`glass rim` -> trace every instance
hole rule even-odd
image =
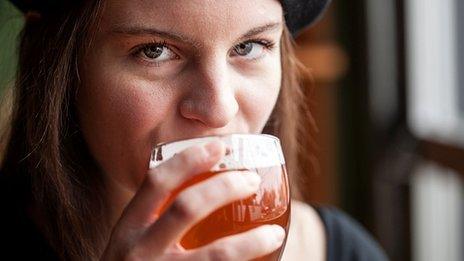
[[[236,136],[249,136],[251,137],[256,136],[270,138],[275,140],[279,142],[280,144],[280,140],[279,138],[275,136],[270,134],[256,133],[230,133],[226,134],[214,134],[196,137],[186,138],[179,139],[165,142],[158,143],[154,146],[153,146],[152,150],[154,150],[158,148],[163,146],[182,142],[190,140],[194,140],[198,139],[199,140],[216,137],[221,138],[219,137]]]

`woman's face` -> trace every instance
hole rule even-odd
[[[280,39],[283,27],[282,8],[278,0],[145,0],[139,1],[107,0],[100,27],[90,51],[86,55],[80,67],[82,82],[77,98],[79,119],[83,134],[92,154],[107,177],[131,189],[136,189],[146,173],[151,149],[156,143],[184,138],[216,134],[235,133],[257,133],[261,132],[277,100],[281,82]]]

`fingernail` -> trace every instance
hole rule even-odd
[[[277,225],[273,225],[273,231],[275,238],[276,244],[278,244],[280,245],[283,241],[285,237],[285,232],[283,228],[281,226]]]
[[[219,140],[214,140],[205,144],[204,147],[209,156],[217,155],[218,154],[222,151],[224,146],[223,142],[218,139]]]

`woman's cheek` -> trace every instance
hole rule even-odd
[[[244,118],[247,122],[251,132],[256,133],[261,132],[269,118],[275,106],[280,89],[280,74],[274,75],[268,74],[266,78],[261,78],[249,81],[247,85],[239,89],[241,90],[238,95],[238,99],[242,101],[240,107],[241,114],[244,115]]]
[[[270,59],[267,61],[267,65],[263,71],[259,76],[254,78],[253,83],[250,87],[253,92],[247,93],[248,106],[247,107],[249,111],[253,111],[255,113],[250,113],[250,117],[254,115],[255,119],[254,118],[255,125],[254,127],[257,132],[261,132],[269,118],[276,104],[279,94],[281,86],[281,71],[280,58],[276,57],[274,59]]]
[[[92,92],[87,95],[85,103],[91,106],[82,113],[84,135],[92,153],[99,163],[105,173],[126,184],[137,184],[140,176],[145,172],[145,160],[149,157],[150,146],[149,142],[152,131],[163,119],[167,110],[166,104],[169,96],[160,92],[160,88],[144,81],[126,80],[119,78],[119,80],[108,79],[97,82],[92,86],[87,86]],[[158,97],[165,97],[161,101]]]
[[[238,89],[240,111],[247,123],[250,132],[255,133],[261,132],[269,118],[275,105],[280,91],[281,81],[281,65],[280,52],[278,49],[266,54],[263,58],[253,61],[247,61],[243,58],[241,70],[237,70],[240,74],[240,79],[235,82]]]

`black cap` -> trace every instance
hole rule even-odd
[[[322,14],[328,6],[331,0],[281,0],[284,11],[287,26],[294,37],[303,29],[308,27],[320,18]]]
[[[289,29],[293,36],[295,36],[303,29],[311,25],[318,19],[329,4],[331,0],[281,0],[284,11],[286,22]],[[50,0],[10,0],[14,5],[24,13],[31,11],[36,11],[41,13],[45,13],[57,8],[59,4],[63,4],[66,1]]]

